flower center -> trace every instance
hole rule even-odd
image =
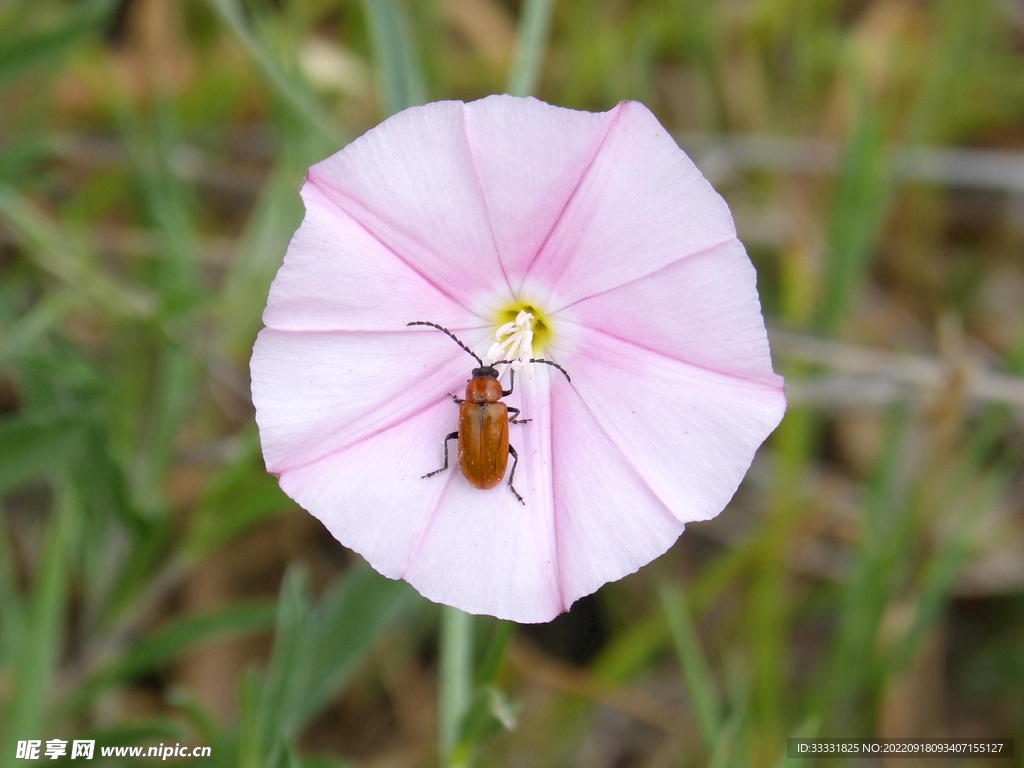
[[[539,351],[551,338],[551,328],[541,312],[533,305],[518,302],[498,312],[498,327],[495,333],[495,340],[486,354],[487,362],[492,363],[502,360],[510,360],[514,369],[519,369],[529,364],[530,359],[538,357]]]

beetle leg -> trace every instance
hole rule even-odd
[[[502,391],[502,396],[506,397],[512,394],[514,386],[514,369],[510,369],[510,385],[508,391]]]
[[[443,466],[437,470],[428,473],[422,476],[421,479],[425,479],[448,469],[449,462],[448,445],[449,440],[458,439],[458,431],[447,434],[443,442],[444,451],[443,449],[444,457]]]
[[[520,502],[521,504],[526,505],[522,497],[516,490],[513,484],[514,474],[519,458],[517,452],[511,444],[508,447],[509,454],[513,457],[513,462],[508,483],[510,489],[515,496]]]
[[[532,419],[525,419],[511,418],[509,423],[515,424],[519,424],[526,423],[532,421]],[[513,411],[515,418],[519,416],[521,412],[520,409],[513,407],[508,407],[508,411],[510,415],[513,415]]]
[[[455,395],[451,393],[447,393],[453,400],[455,404],[460,404],[464,402],[464,400],[459,398]]]

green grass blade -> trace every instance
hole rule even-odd
[[[709,768],[728,768],[733,762],[737,744],[746,715],[745,709],[736,709],[726,719],[722,726],[711,753],[711,758],[708,764]]]
[[[302,572],[293,569],[288,572],[282,585],[273,657],[262,685],[252,727],[246,727],[240,740],[241,765],[287,765],[295,738],[303,726],[324,708],[366,655],[378,634],[401,614],[414,593],[405,583],[386,579],[368,568],[359,568],[342,578],[315,605],[311,605]]]
[[[592,669],[603,681],[614,683],[628,681],[647,668],[656,661],[670,641],[671,635],[663,611],[658,610],[646,618],[635,622],[624,628],[609,640],[592,664]]]
[[[515,632],[516,624],[510,621],[498,619],[484,657],[480,664],[475,676],[477,685],[486,685],[493,684],[497,679],[506,650]]]
[[[870,479],[864,511],[864,529],[854,553],[850,576],[845,588],[840,611],[838,635],[829,661],[830,671],[826,688],[827,708],[833,720],[847,722],[854,712],[863,710],[862,706],[853,706],[867,684],[877,676],[875,652],[879,628],[896,586],[899,553],[907,551],[912,547],[913,527],[910,523],[909,502],[898,504],[894,498],[896,479],[902,465],[901,454],[907,423],[906,409],[898,406],[890,416],[883,446]]]
[[[255,668],[248,668],[243,675],[240,686],[240,700],[237,736],[237,761],[233,764],[241,768],[265,768],[266,762],[262,753],[264,736],[260,731],[261,692],[264,680],[262,675]]]
[[[470,705],[472,693],[473,617],[457,608],[443,606],[442,611],[442,621],[440,641],[439,702],[439,752],[441,765],[454,767],[462,764],[453,753],[462,723]]]
[[[314,611],[303,652],[305,663],[301,674],[306,683],[299,698],[293,702],[293,708],[286,724],[289,729],[296,730],[318,714],[345,684],[368,653],[377,637],[414,604],[415,592],[404,582],[385,578],[369,567],[360,567],[346,574],[321,598]]]
[[[524,4],[518,34],[514,58],[507,85],[507,93],[516,96],[528,96],[534,93],[539,81],[544,52],[547,42],[555,0],[527,0]]]
[[[1017,374],[1024,374],[1024,319],[1023,317],[1018,329],[1014,343],[1007,357],[1007,365],[1010,370]]]
[[[931,143],[948,140],[949,129],[945,123],[959,112],[956,101],[962,98],[963,91],[970,88],[970,83],[976,70],[978,52],[987,45],[986,31],[1004,23],[998,8],[998,3],[987,0],[965,3],[958,0],[939,0],[934,5],[940,44],[935,47],[931,64],[926,68],[911,111],[904,140],[908,144]]]
[[[167,702],[183,714],[194,730],[200,737],[203,745],[210,746],[216,764],[226,765],[230,762],[231,746],[227,733],[217,721],[215,717],[200,700],[189,691],[181,688],[174,688],[168,693]]]
[[[806,409],[790,408],[774,434],[773,475],[770,488],[767,514],[757,533],[703,571],[692,587],[696,600],[719,590],[749,567],[746,631],[750,648],[752,701],[750,723],[759,760],[773,753],[783,732],[789,709],[795,704],[788,684],[787,673],[791,664],[790,630],[794,616],[794,604],[788,577],[791,548],[800,522],[809,510],[803,494],[804,475],[818,443],[821,424],[814,413]]]
[[[20,739],[39,738],[45,727],[51,687],[56,671],[63,633],[67,592],[66,583],[73,528],[74,500],[67,489],[61,491],[49,528],[34,586],[21,641],[3,737],[0,741],[0,766],[15,764],[15,742]]]
[[[210,481],[193,514],[186,540],[186,548],[191,555],[198,558],[215,550],[266,520],[286,510],[294,508],[294,502],[281,491],[277,479],[265,471],[255,424],[242,434],[242,446],[237,457],[220,469]]]
[[[449,766],[471,766],[477,747],[496,733],[513,730],[517,725],[518,704],[496,685],[506,649],[515,631],[515,622],[496,619],[483,657],[475,672],[469,691],[470,697],[459,720],[456,741],[446,755]]]
[[[961,568],[967,563],[972,552],[972,536],[984,513],[989,510],[998,495],[1006,489],[1019,466],[1015,460],[1007,459],[987,476],[965,507],[956,509],[956,523],[928,564],[923,574],[913,618],[905,634],[898,641],[890,657],[887,671],[891,675],[899,674],[912,658],[925,636],[927,630],[936,620],[945,606]]]
[[[250,24],[242,7],[236,0],[208,0],[209,4],[227,27],[241,43],[280,102],[301,119],[311,128],[338,149],[345,143],[335,122],[321,107],[305,82],[287,71],[271,49]]]
[[[23,633],[26,620],[26,603],[18,589],[18,577],[14,555],[9,538],[6,519],[0,515],[0,668],[14,668],[17,652]]]
[[[863,103],[860,107],[860,117],[848,140],[833,201],[830,222],[827,269],[819,325],[822,331],[831,336],[837,331],[862,283],[893,199],[893,191],[889,173],[889,154],[885,138],[882,114],[862,96]]]
[[[25,358],[37,353],[45,339],[65,318],[70,311],[83,303],[76,292],[66,287],[61,287],[40,298],[37,304],[4,328],[3,342],[0,346],[0,366],[14,365],[21,358]]]
[[[16,185],[21,181],[27,178],[31,178],[32,174],[37,172],[38,166],[52,155],[52,143],[44,139],[33,137],[8,144],[0,153],[0,183]]]
[[[170,662],[200,643],[215,637],[239,635],[262,631],[273,626],[276,614],[276,605],[272,600],[247,604],[238,604],[205,614],[178,619],[153,632],[130,648],[107,667],[95,673],[79,687],[66,708],[68,712],[78,712],[107,687],[125,681]]]
[[[190,189],[183,183],[174,169],[173,156],[180,144],[176,119],[172,105],[160,95],[147,115],[138,114],[128,102],[120,98],[114,100],[114,110],[127,147],[135,179],[142,193],[149,219],[155,226],[160,241],[157,281],[164,315],[170,317],[184,314],[202,298],[202,289],[194,255],[196,251],[193,212],[197,207]]]
[[[135,494],[144,508],[154,515],[166,515],[166,503],[164,495],[164,478],[173,461],[178,434],[184,425],[185,417],[194,397],[199,370],[189,351],[172,341],[164,341],[157,363],[155,380],[144,438],[137,456],[133,475]]]
[[[111,438],[109,426],[97,418],[83,430],[82,449],[75,452],[70,468],[70,476],[81,499],[84,523],[81,542],[80,607],[79,631],[87,635],[100,630],[104,623],[110,601],[118,586],[118,568],[122,561],[122,551],[117,542],[123,528],[137,531],[146,527],[145,519],[130,497],[128,479]]]
[[[0,184],[0,220],[7,224],[19,238],[39,267],[73,289],[103,314],[112,314],[135,318],[146,317],[153,313],[155,306],[154,298],[148,292],[122,285],[104,275],[93,263],[91,256],[74,245],[80,240],[49,220],[13,188]]]
[[[71,49],[85,38],[100,31],[117,5],[116,0],[86,0],[71,6],[72,10],[52,29],[40,31],[25,30],[16,23],[5,29],[0,29],[0,83],[11,80],[33,65],[46,64],[52,66],[60,61]]]
[[[427,91],[418,62],[409,23],[403,8],[397,0],[363,0],[368,22],[374,57],[377,67],[383,107],[387,115],[391,115],[409,107],[424,103],[427,99]]]
[[[163,336],[144,437],[136,457],[134,478],[136,494],[146,508],[158,515],[164,511],[163,478],[172,460],[177,438],[195,394],[199,371],[190,348],[196,308],[204,297],[195,260],[195,235],[192,213],[194,205],[191,194],[173,169],[172,156],[178,145],[176,120],[169,104],[159,97],[150,116],[142,117],[125,101],[115,98],[114,109],[128,148],[133,170],[151,221],[155,224],[160,243],[156,284],[159,296]]]
[[[746,666],[741,657],[732,657],[727,660],[726,670],[728,707],[728,713],[722,720],[717,737],[710,750],[709,768],[724,768],[749,764],[749,759],[743,760],[738,757],[751,747],[751,733],[747,730],[751,693]]]
[[[493,684],[476,687],[459,724],[458,740],[448,754],[446,764],[452,768],[462,768],[473,765],[474,755],[478,746],[497,733],[514,730],[518,720],[518,703]]]
[[[611,638],[592,664],[593,672],[608,683],[626,682],[655,665],[672,641],[671,632],[663,610],[659,608],[643,619],[633,622]],[[688,600],[694,611],[701,611],[715,600],[725,588],[746,572],[752,558],[764,544],[756,537],[724,554],[713,564],[701,572],[690,586]]]
[[[658,593],[672,636],[673,641],[704,743],[709,755],[714,749],[722,732],[721,707],[718,691],[691,616],[685,593],[678,585],[663,584],[659,588]]]
[[[242,764],[288,766],[293,749],[293,741],[303,726],[326,706],[365,656],[379,633],[400,615],[414,593],[405,583],[386,579],[368,568],[359,568],[341,579],[316,605],[310,605],[304,577],[300,571],[290,570],[284,580],[279,605],[274,653],[263,684],[253,728],[247,728],[241,746]]]
[[[0,495],[19,484],[46,473],[59,473],[70,455],[82,444],[81,424],[75,419],[57,414],[26,414],[0,420]]]
[[[274,648],[271,662],[267,670],[259,702],[257,726],[253,734],[254,741],[246,751],[261,764],[283,749],[287,739],[292,735],[287,726],[290,715],[302,697],[303,680],[300,670],[305,658],[304,651],[309,633],[311,608],[306,575],[302,569],[292,567],[284,576],[279,600]]]

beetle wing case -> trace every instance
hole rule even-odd
[[[483,489],[492,488],[502,481],[507,465],[509,453],[508,416],[507,406],[501,402],[489,402],[477,403],[466,401],[460,404],[459,425],[459,463],[461,471],[472,486]]]

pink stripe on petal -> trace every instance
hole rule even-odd
[[[581,330],[585,350],[565,362],[572,374],[574,388],[599,426],[622,451],[650,489],[681,523],[708,519],[718,514],[731,498],[750,464],[756,449],[781,420],[786,402],[781,388],[756,381],[740,379],[684,363],[600,333]]]
[[[543,248],[530,268],[527,281],[531,286],[548,284],[552,295],[570,303],[643,277],[679,259],[736,237],[732,219],[724,201],[643,104],[624,101],[614,112],[615,122],[596,157]],[[537,298],[543,304],[547,296]]]
[[[573,322],[594,328],[681,361],[734,376],[758,380],[775,387],[782,387],[782,378],[773,373],[768,341],[756,288],[756,274],[739,240],[733,239],[703,252],[682,259],[648,276],[580,301],[562,314]]]
[[[465,127],[483,197],[486,203],[495,243],[509,281],[517,288],[596,154],[612,122],[612,112],[598,114],[554,107],[532,98],[522,99],[506,96],[492,96],[465,105]]]
[[[508,403],[521,407],[523,418],[534,419],[528,424],[510,425],[510,440],[521,456],[514,481],[526,504],[519,504],[505,483],[484,491],[472,487],[461,475],[454,479],[404,578],[426,597],[474,613],[484,613],[524,623],[549,621],[564,609],[558,571],[556,533],[554,525],[550,428],[550,380],[546,372],[538,372],[532,380],[517,376],[516,391]]]
[[[280,477],[281,487],[287,494],[319,519],[337,540],[359,553],[378,571],[391,578],[401,578],[417,545],[459,469],[433,478],[421,479],[421,475],[440,467],[442,459],[442,440],[447,433],[455,429],[455,407],[448,401],[439,403],[349,448],[297,469],[285,471]],[[454,444],[452,458],[455,462]]]
[[[335,155],[310,168],[308,180],[323,190],[340,208],[446,294],[471,307],[480,295],[489,297],[499,288],[512,297],[498,257],[465,130],[463,108],[461,102],[439,102],[404,110],[365,134]]]
[[[416,414],[446,398],[446,392],[461,393],[474,361],[442,334],[433,330],[410,329],[392,333],[327,332],[323,333],[293,333],[264,329],[257,339],[251,363],[252,391],[267,469],[277,474],[307,464],[347,447]]]
[[[633,465],[631,457],[610,439],[571,386],[555,387],[553,399],[552,437],[554,460],[555,513],[558,524],[559,559],[564,601],[567,607],[579,598],[594,592],[605,583],[622,578],[665,552],[682,532],[683,526],[646,484]]]
[[[303,222],[290,243],[283,264],[272,286],[263,319],[268,327],[283,330],[394,330],[402,326],[401,318],[417,319],[426,318],[452,328],[482,326],[481,319],[449,297],[389,250],[337,206],[321,189],[307,182],[302,191],[306,212]]]

